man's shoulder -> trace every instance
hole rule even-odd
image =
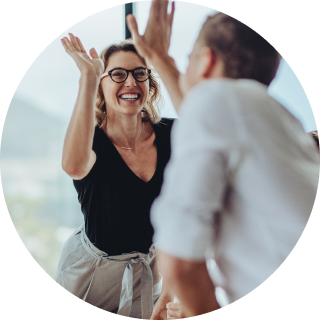
[[[217,96],[222,96],[227,99],[232,97],[232,95],[239,95],[243,94],[245,95],[251,92],[255,92],[261,95],[268,95],[266,86],[254,80],[246,79],[234,79],[225,78],[221,79],[211,79],[205,80],[201,82],[193,88],[190,91],[187,95],[189,98],[198,96],[200,95],[210,97],[214,95]]]
[[[181,109],[197,109],[198,112],[207,114],[228,113],[232,117],[232,111],[236,108],[244,108],[246,109],[251,108],[262,102],[267,103],[273,103],[275,100],[268,95],[267,86],[253,80],[239,79],[228,79],[224,78],[222,79],[211,79],[203,81],[190,90],[184,98]],[[257,109],[256,112],[260,112]]]

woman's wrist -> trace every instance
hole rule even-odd
[[[100,78],[96,73],[90,72],[83,72],[85,73],[81,73],[80,79],[80,83],[86,85],[94,86],[98,86],[100,82]]]
[[[100,76],[95,72],[97,71],[87,70],[83,70],[85,71],[81,71],[81,79],[86,80],[88,80],[98,82],[100,81]]]

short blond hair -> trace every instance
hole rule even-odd
[[[161,119],[160,112],[162,101],[159,78],[154,70],[152,68],[148,61],[147,61],[142,57],[138,54],[131,39],[128,39],[117,44],[113,44],[103,49],[99,56],[103,60],[105,68],[107,67],[109,57],[114,54],[121,51],[130,52],[136,53],[148,69],[152,69],[152,71],[148,80],[149,82],[149,98],[142,110],[142,117],[145,122],[149,121],[154,124],[159,123]],[[105,100],[102,89],[101,82],[99,85],[95,109],[95,115],[96,125],[101,127],[106,119],[106,107]]]

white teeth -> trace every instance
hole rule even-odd
[[[138,99],[138,94],[123,94],[119,96],[121,97],[120,98],[128,100],[134,100]]]

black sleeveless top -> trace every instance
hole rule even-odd
[[[96,155],[96,162],[87,176],[80,180],[72,180],[78,193],[78,197],[85,220],[85,231],[91,242],[99,249],[111,256],[135,251],[147,254],[152,243],[153,230],[150,220],[150,208],[155,198],[159,195],[163,179],[164,169],[170,157],[171,149],[170,136],[173,119],[162,119],[160,123],[153,125],[156,137],[155,142],[157,149],[157,162],[156,171],[150,181],[144,182],[129,168],[103,130],[96,126],[92,148]]]

